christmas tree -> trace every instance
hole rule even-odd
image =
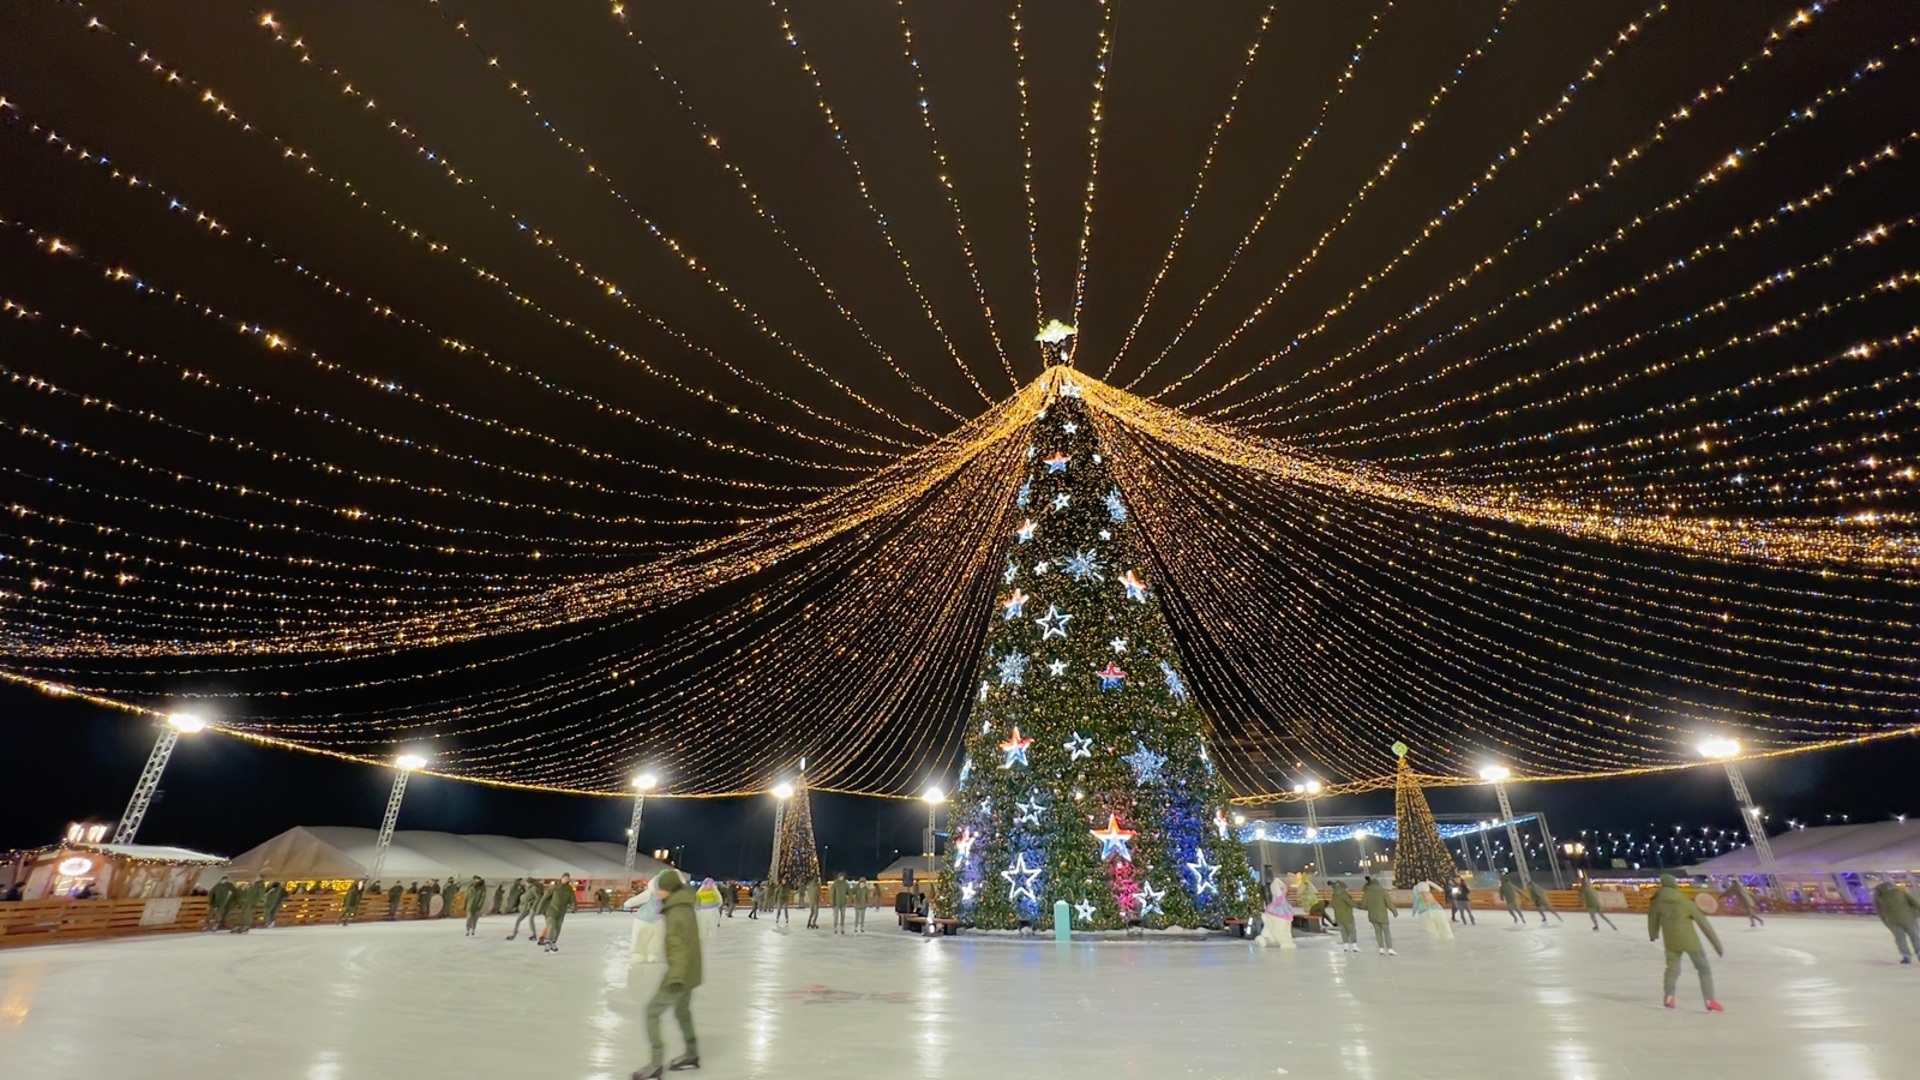
[[[775,841],[769,876],[770,880],[788,887],[795,887],[820,879],[820,866],[811,819],[810,802],[804,778],[793,783],[793,794],[782,802],[776,814]]]
[[[1425,796],[1407,759],[1408,747],[1398,741],[1393,748],[1399,759],[1396,773],[1395,794],[1398,839],[1396,840],[1394,888],[1407,889],[1424,880],[1431,881],[1444,888],[1459,878],[1460,871],[1441,837]]]
[[[1056,900],[1070,903],[1076,929],[1217,926],[1256,907],[1250,866],[1228,823],[1225,787],[1207,754],[1200,709],[1189,693],[1143,542],[1105,459],[1093,417],[1065,369],[1057,369],[1052,394],[1033,425],[995,610],[990,618],[952,815],[952,853],[936,885],[936,904],[971,925],[988,928],[1049,927]]]

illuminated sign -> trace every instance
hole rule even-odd
[[[94,864],[91,859],[75,856],[62,861],[57,868],[59,874],[66,877],[77,877],[88,874],[93,868]]]
[[[66,834],[66,840],[71,843],[83,843],[96,844],[105,841],[112,831],[112,825],[90,822],[75,822],[69,824]]]

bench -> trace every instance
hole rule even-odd
[[[1247,937],[1248,923],[1246,919],[1226,919],[1223,925],[1225,931],[1232,936],[1242,938]]]
[[[915,914],[902,914],[899,918],[901,929],[915,933],[925,933],[928,921],[926,917]],[[956,935],[960,924],[957,918],[935,918],[931,920],[938,933],[948,936]]]

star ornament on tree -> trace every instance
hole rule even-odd
[[[1096,906],[1090,901],[1082,900],[1074,905],[1076,917],[1084,924],[1090,924],[1093,920]]]
[[[1029,663],[1029,658],[1022,653],[1014,652],[1000,658],[997,664],[998,677],[1002,686],[1022,686]]]
[[[1218,866],[1208,862],[1204,849],[1196,848],[1195,861],[1186,863],[1186,868],[1194,875],[1195,881],[1194,888],[1196,897],[1205,895],[1210,892],[1219,895],[1215,879]]]
[[[1117,815],[1110,813],[1109,822],[1105,830],[1094,829],[1089,832],[1102,844],[1100,859],[1104,862],[1108,857],[1116,855],[1126,862],[1132,862],[1130,843],[1136,834],[1134,831],[1121,829],[1117,822]]]
[[[1066,471],[1070,460],[1066,454],[1056,451],[1054,454],[1042,460],[1047,466],[1049,474],[1062,473]]]
[[[1012,593],[1002,604],[1004,620],[1009,621],[1021,617],[1024,605],[1030,596],[1016,587]]]
[[[1160,771],[1166,760],[1165,756],[1151,751],[1145,747],[1143,742],[1137,742],[1137,748],[1135,752],[1122,758],[1134,768],[1138,782],[1143,784],[1158,779]]]
[[[1031,541],[1038,527],[1037,523],[1027,518],[1015,531],[1018,542],[1023,544]]]
[[[1028,867],[1024,852],[1019,852],[1012,866],[999,874],[1009,882],[1008,900],[1013,903],[1023,898],[1037,902],[1037,895],[1034,889],[1034,883],[1043,871],[1040,867]]]
[[[1188,691],[1178,672],[1168,661],[1162,660],[1159,665],[1164,678],[1168,692],[1176,701],[1183,702],[1188,699]],[[1205,751],[1203,746],[1202,755],[1204,761]]]
[[[1137,897],[1140,915],[1143,917],[1149,914],[1163,914],[1162,902],[1166,894],[1166,890],[1155,890],[1150,882],[1142,881]]]
[[[1223,839],[1227,838],[1229,831],[1229,824],[1228,819],[1223,809],[1217,808],[1213,818],[1214,825],[1219,836]]]
[[[963,903],[971,903],[975,899],[976,885],[971,882],[963,882],[961,888],[961,896]]]
[[[1126,672],[1118,667],[1113,661],[1109,661],[1105,668],[1095,674],[1101,681],[1101,690],[1112,690],[1121,689],[1127,676]]]
[[[1058,659],[1054,659],[1047,664],[1049,675],[1057,678],[1065,673],[1068,665],[1066,661]]]
[[[1029,480],[1024,482],[1018,490],[1016,500],[1016,508],[1025,509],[1028,505],[1031,494],[1031,481]]]
[[[1055,637],[1065,639],[1067,635],[1067,624],[1073,616],[1059,610],[1056,605],[1049,605],[1047,613],[1035,620],[1042,630],[1042,641]]]
[[[1014,819],[1014,824],[1039,824],[1041,814],[1044,808],[1043,804],[1036,797],[1026,802],[1016,802],[1016,815]]]
[[[977,840],[970,829],[963,829],[960,835],[954,842],[955,856],[953,865],[957,868],[961,867],[970,856],[972,848]]]
[[[1118,579],[1123,586],[1128,599],[1143,603],[1147,598],[1147,584],[1139,578],[1135,570],[1129,570]]]
[[[1069,761],[1091,757],[1092,740],[1076,731],[1063,746],[1069,754]]]
[[[1003,769],[1010,768],[1015,764],[1028,765],[1028,749],[1034,740],[1022,736],[1017,726],[1015,726],[1009,739],[999,744],[999,749],[1004,753]]]

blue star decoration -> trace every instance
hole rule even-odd
[[[1177,670],[1167,660],[1160,660],[1159,666],[1164,678],[1168,692],[1176,701],[1185,702],[1188,698],[1188,692]]]
[[[1136,752],[1121,758],[1132,766],[1135,771],[1138,782],[1143,784],[1158,779],[1160,771],[1166,760],[1165,755],[1157,754],[1145,747],[1143,742],[1137,742]]]
[[[1024,653],[1012,652],[998,659],[997,667],[1000,684],[1004,686],[1014,686],[1023,685],[1025,676],[1030,660]]]
[[[1017,563],[1013,559],[1009,558],[1003,576],[1003,583],[1007,584],[1011,584],[1016,580],[1019,569]]]
[[[1147,586],[1145,582],[1139,578],[1136,572],[1130,569],[1120,576],[1119,581],[1125,590],[1128,599],[1140,602],[1146,601]]]
[[[1057,452],[1042,460],[1047,467],[1050,474],[1065,472],[1070,460],[1064,453]]]
[[[1066,509],[1070,503],[1070,498],[1069,494],[1063,492],[1056,495],[1052,501],[1052,509],[1057,510]]]
[[[1010,768],[1015,764],[1028,765],[1028,750],[1034,740],[1022,736],[1017,726],[1015,726],[1009,739],[999,744],[999,749],[1006,755],[1002,768]]]
[[[1095,673],[1100,680],[1102,690],[1111,690],[1122,689],[1128,674],[1112,661],[1109,662],[1104,669]]]
[[[1047,666],[1049,675],[1056,678],[1064,674],[1068,665],[1064,660],[1055,659],[1049,662]]]
[[[1076,731],[1062,747],[1068,752],[1070,761],[1091,757],[1092,740]]]
[[[1028,518],[1014,531],[1019,543],[1023,544],[1032,540],[1038,527],[1037,523]]]
[[[1031,481],[1029,480],[1024,482],[1018,490],[1016,500],[1016,507],[1023,509],[1027,507],[1031,496]]]
[[[1112,522],[1123,522],[1127,519],[1128,513],[1117,486],[1109,492],[1104,500]],[[1024,507],[1024,501],[1020,504]]]
[[[972,764],[970,756],[963,759],[963,763],[959,773],[958,785],[964,787],[970,775]]]
[[[1025,802],[1016,802],[1016,815],[1014,819],[1014,824],[1040,824],[1040,816],[1045,807],[1036,796]]]
[[[1215,877],[1219,866],[1208,863],[1204,849],[1196,848],[1194,861],[1185,864],[1186,868],[1193,874],[1195,879],[1194,888],[1196,896],[1203,896],[1210,892],[1218,895]]]
[[[1047,613],[1035,620],[1042,630],[1042,640],[1057,637],[1065,639],[1067,635],[1067,623],[1073,616],[1059,610],[1056,605],[1049,605]]]
[[[1083,548],[1068,558],[1065,564],[1064,572],[1079,582],[1096,581],[1104,580],[1097,554]]]
[[[1166,894],[1166,890],[1155,890],[1150,881],[1142,881],[1137,897],[1140,915],[1144,917],[1149,914],[1162,914],[1162,901]]]
[[[1038,901],[1033,885],[1042,872],[1042,868],[1028,867],[1024,852],[1019,852],[1012,866],[999,874],[1009,882],[1008,901],[1024,899]]]
[[[962,829],[960,836],[954,841],[954,861],[953,865],[957,868],[963,865],[966,859],[970,858],[972,848],[976,842],[976,838],[970,829]]]
[[[971,882],[964,882],[961,887],[963,903],[971,903],[975,900],[976,885]]]
[[[1105,830],[1095,829],[1090,831],[1091,835],[1102,843],[1099,859],[1104,862],[1109,856],[1116,855],[1126,862],[1132,862],[1130,844],[1136,832],[1119,828],[1116,815],[1110,813],[1109,822]]]
[[[1095,906],[1091,901],[1082,900],[1074,905],[1076,916],[1083,924],[1090,924],[1094,918]]]
[[[1010,621],[1022,616],[1024,605],[1030,596],[1016,587],[1006,600],[1002,602],[1003,616],[1004,621]]]

